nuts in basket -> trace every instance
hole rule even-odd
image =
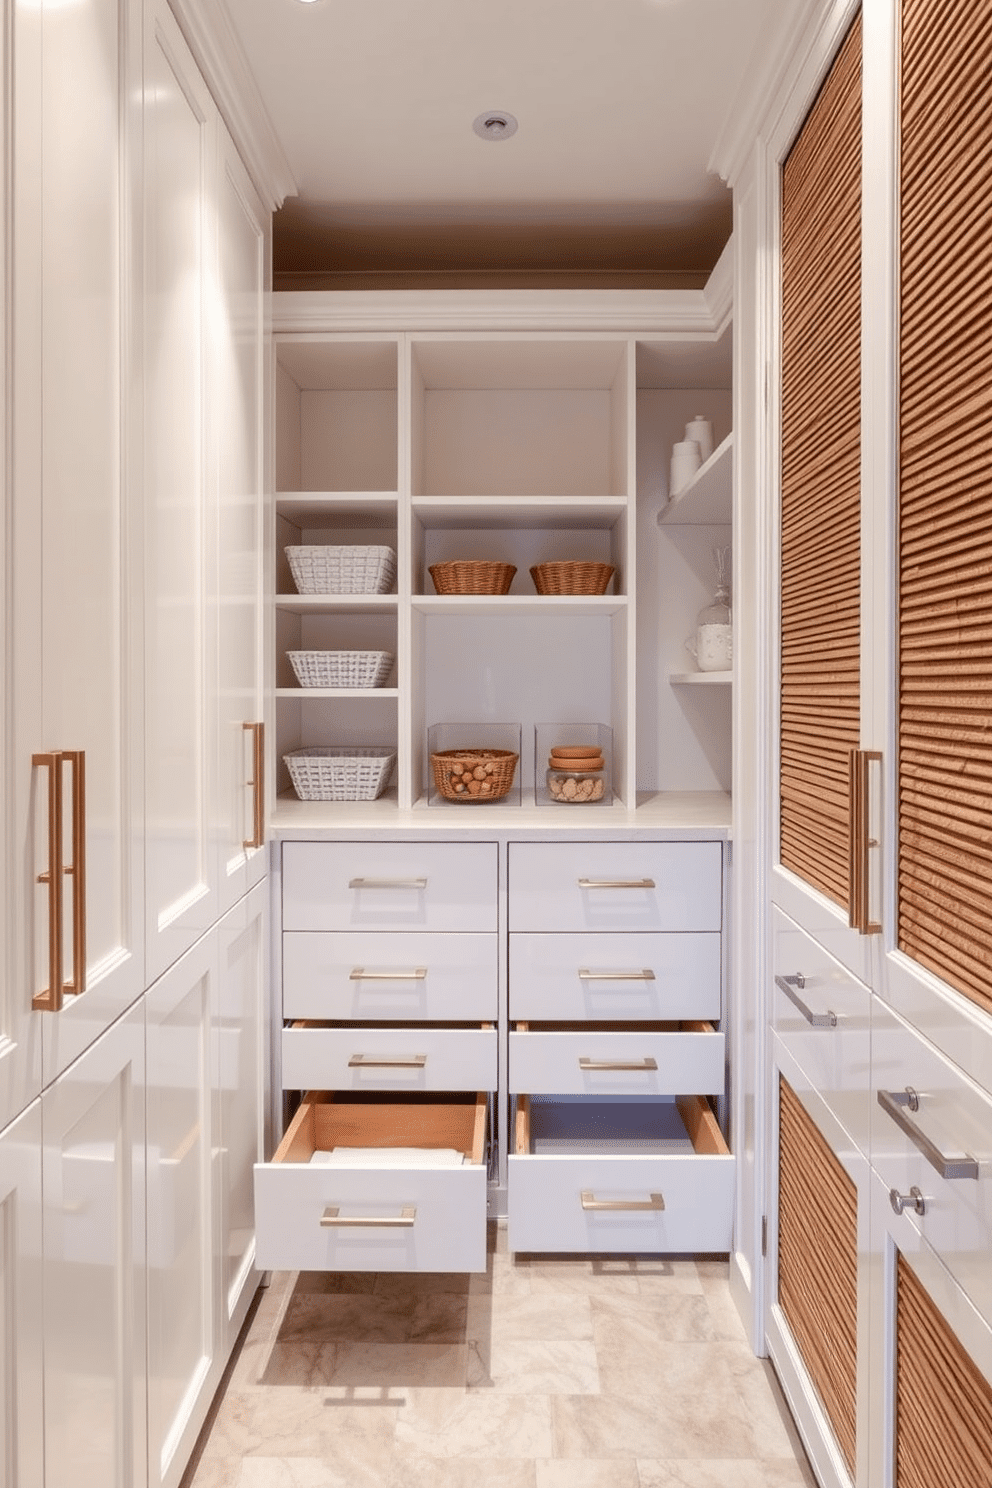
[[[492,802],[507,796],[512,786],[518,758],[516,753],[508,750],[480,748],[476,749],[454,749],[431,753],[431,765],[436,789],[444,799],[459,802]]]

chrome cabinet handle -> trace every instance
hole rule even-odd
[[[656,887],[655,881],[651,878],[633,879],[598,879],[580,878],[577,882],[580,889],[633,889],[637,888],[652,889]]]
[[[427,1054],[419,1054],[402,1056],[376,1055],[356,1053],[351,1056],[348,1063],[348,1068],[425,1068],[427,1061]]]
[[[414,980],[421,981],[427,978],[427,967],[421,967],[405,970],[372,971],[361,967],[354,967],[349,974],[349,980],[380,981]]]
[[[646,1057],[640,1060],[598,1060],[584,1057],[580,1057],[578,1061],[580,1070],[589,1071],[656,1071],[658,1067],[656,1059],[652,1057]]]
[[[908,1195],[901,1194],[894,1188],[890,1190],[889,1195],[890,1203],[893,1210],[897,1215],[901,1215],[907,1208],[913,1209],[915,1213],[921,1216],[926,1213],[926,1200],[920,1187],[913,1185]]]
[[[372,878],[358,877],[350,880],[348,885],[350,889],[411,888],[421,890],[427,887],[427,877],[415,878]]]
[[[977,1180],[979,1176],[979,1163],[971,1156],[949,1157],[943,1153],[908,1114],[919,1110],[919,1095],[911,1086],[902,1091],[878,1090],[877,1095],[878,1103],[890,1118],[896,1123],[943,1179],[957,1179],[968,1178]]]
[[[581,1206],[583,1210],[595,1212],[661,1211],[666,1208],[662,1193],[650,1193],[648,1200],[602,1200],[595,1197],[592,1191],[584,1190],[581,1193]]]
[[[391,1217],[371,1216],[366,1217],[356,1216],[340,1216],[339,1206],[327,1206],[320,1217],[320,1226],[328,1228],[341,1227],[374,1227],[378,1228],[413,1227],[416,1220],[416,1206],[404,1206],[398,1216]]]
[[[620,981],[655,981],[655,974],[653,970],[647,968],[638,970],[593,970],[586,968],[579,968],[578,973],[579,979],[587,981],[597,980]]]
[[[789,999],[813,1028],[836,1027],[838,1020],[836,1014],[830,1010],[823,1013],[815,1013],[797,993],[796,988],[805,988],[805,978],[801,973],[793,976],[775,976],[775,984]]]

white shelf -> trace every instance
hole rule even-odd
[[[380,699],[397,699],[399,694],[396,687],[354,688],[306,687],[295,686],[275,688],[275,696],[279,698],[302,699],[333,699],[342,700],[375,698]]]
[[[366,614],[377,611],[388,612],[397,610],[398,598],[396,594],[310,595],[280,594],[275,597],[275,607],[286,612],[300,614],[323,613],[354,614]]]
[[[557,614],[610,616],[626,610],[628,606],[627,595],[577,596],[542,596],[530,595],[413,596],[411,603],[415,611],[425,614],[523,615]]]
[[[726,671],[698,672],[669,674],[669,682],[673,685],[710,686],[726,686],[732,684],[733,674],[731,670]]]
[[[559,530],[609,530],[621,520],[629,507],[626,496],[579,497],[535,495],[531,496],[493,497],[462,496],[450,497],[414,497],[412,503],[413,515],[427,528],[449,528],[462,529],[508,527],[535,529],[550,527]]]
[[[731,432],[696,473],[691,482],[658,513],[657,525],[705,525],[730,524],[732,520],[732,463],[733,435]]]
[[[374,522],[378,519],[391,519],[395,525],[397,511],[398,495],[397,491],[299,492],[277,492],[276,500],[278,513],[299,527],[311,528],[323,525],[342,525],[352,517]]]

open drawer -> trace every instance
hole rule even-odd
[[[305,1097],[272,1160],[255,1166],[256,1264],[261,1269],[368,1271],[485,1271],[486,1264],[487,1173],[485,1164],[487,1095],[310,1093]]]
[[[282,1030],[282,1089],[303,1090],[329,1086],[336,1090],[453,1091],[495,1090],[497,1081],[497,1034],[493,1025],[395,1025],[390,1028],[373,1022],[338,1024],[299,1020]]]
[[[513,1093],[539,1091],[544,1094],[573,1094],[670,1095],[674,1090],[688,1088],[700,1094],[722,1094],[725,1086],[725,1037],[706,1021],[628,1023],[622,1029],[591,1023],[516,1023],[509,1034],[509,1090]]]
[[[731,1243],[735,1164],[709,1104],[699,1096],[660,1100],[585,1097],[517,1097],[514,1150],[508,1164],[508,1241],[513,1252],[683,1253],[728,1251]]]

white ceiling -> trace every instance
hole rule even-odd
[[[360,272],[481,267],[589,269],[610,267],[698,274],[711,268],[729,232],[729,193],[709,169],[711,153],[753,57],[761,56],[792,0],[314,0],[228,0],[228,11],[298,185],[299,196],[277,214],[276,269],[285,272]],[[477,138],[472,119],[486,110],[508,110],[520,121],[517,134],[497,143]]]

